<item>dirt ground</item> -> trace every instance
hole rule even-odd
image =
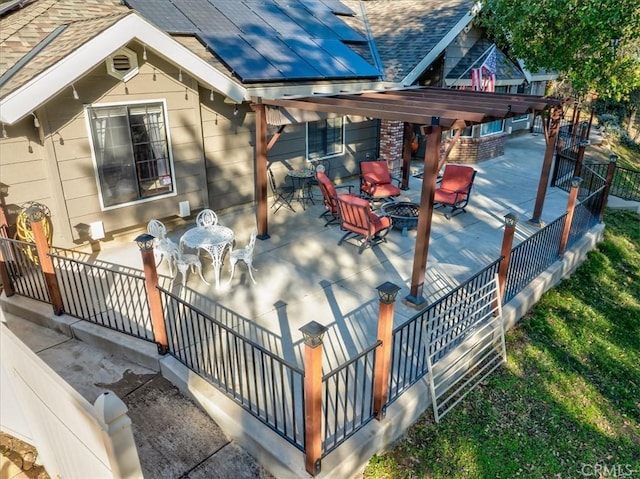
[[[5,477],[10,477],[5,474],[5,468],[9,467],[4,463],[4,459],[7,459],[24,472],[24,477],[31,479],[51,479],[45,470],[43,466],[36,464],[37,456],[37,451],[35,447],[3,432],[0,432],[0,452],[3,457],[3,463],[0,469],[0,476]]]

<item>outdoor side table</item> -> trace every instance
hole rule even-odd
[[[309,201],[314,204],[315,204],[311,194],[311,191],[309,182],[315,175],[314,171],[310,169],[297,169],[295,170],[291,170],[287,172],[287,177],[290,179],[295,190],[295,198],[302,206],[305,210],[305,202]]]

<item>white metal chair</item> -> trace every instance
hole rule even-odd
[[[187,277],[189,270],[193,272],[197,272],[204,283],[210,285],[205,279],[202,272],[202,266],[200,258],[197,254],[187,253],[177,250],[173,258],[175,262],[177,270],[175,276],[173,276],[174,280],[177,276],[178,272],[181,274],[182,284],[184,286],[186,285]]]
[[[196,218],[196,222],[197,226],[208,227],[214,226],[218,223],[218,219],[216,214],[213,210],[209,209],[204,209],[199,212]]]
[[[227,284],[229,284],[234,276],[235,266],[238,261],[243,261],[247,266],[251,280],[255,284],[257,284],[251,271],[256,269],[252,265],[253,257],[257,234],[257,230],[254,229],[251,233],[249,243],[244,248],[240,249],[232,250],[230,254],[231,270],[230,277]]]
[[[152,218],[147,225],[147,232],[155,237],[154,242],[154,258],[156,262],[156,266],[159,266],[165,259],[168,263],[170,273],[173,277],[173,264],[175,255],[179,252],[178,244],[166,236],[167,231],[165,225],[160,221]]]

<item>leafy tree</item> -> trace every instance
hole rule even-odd
[[[499,47],[508,51],[513,56],[523,60],[530,72],[545,69],[554,70],[567,79],[579,93],[597,92],[600,97],[619,101],[627,98],[634,89],[640,88],[640,1],[634,0],[482,0],[482,7],[478,20],[495,40]]]

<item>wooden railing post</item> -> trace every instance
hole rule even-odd
[[[388,388],[391,360],[391,350],[393,322],[395,303],[396,297],[400,287],[390,282],[385,282],[376,288],[379,296],[378,339],[382,344],[376,350],[375,357],[373,411],[377,420],[380,421],[386,416],[386,407],[388,396]]]
[[[158,278],[153,249],[153,242],[155,237],[146,233],[138,236],[135,240],[140,249],[141,253],[145,278],[145,284],[151,316],[152,326],[156,343],[160,354],[166,354],[168,350],[168,343],[163,313],[159,290],[157,289],[158,283]]]
[[[3,247],[0,247],[0,280],[3,290],[5,293],[6,297],[10,297],[14,295],[15,291],[9,275],[4,254]],[[0,192],[0,238],[8,238],[8,224],[4,202],[4,197],[1,196],[3,192]],[[3,245],[11,246],[7,241]]]
[[[586,147],[590,144],[589,140],[581,138],[578,145],[578,150],[575,167],[574,168],[574,176],[578,177],[581,176],[584,160],[584,156]]]
[[[612,185],[616,166],[617,164],[618,156],[614,154],[610,154],[609,161],[605,183],[604,197],[599,214],[599,222],[603,221],[604,212],[607,205],[609,193]]]
[[[43,222],[46,216],[44,211],[38,206],[32,206],[26,209],[27,216],[31,230],[33,234],[38,258],[45,280],[53,310],[55,315],[61,315],[63,312],[63,305],[61,293],[51,258],[48,253],[50,248],[44,229]]]
[[[299,329],[303,336],[305,345],[304,362],[305,373],[304,378],[304,403],[305,425],[305,467],[307,472],[313,476],[319,475],[321,468],[322,442],[322,365],[323,353],[322,338],[327,328],[312,320]]]
[[[580,177],[573,177],[571,181],[571,187],[567,207],[567,213],[561,238],[559,248],[559,254],[561,258],[565,253],[574,213],[578,194],[582,180]]]
[[[508,213],[504,218],[505,227],[503,235],[501,250],[501,259],[498,272],[499,288],[499,295],[500,301],[503,301],[506,287],[506,284],[510,261],[513,245],[513,241],[518,220],[518,216],[513,213]],[[497,305],[495,305],[497,310]]]

